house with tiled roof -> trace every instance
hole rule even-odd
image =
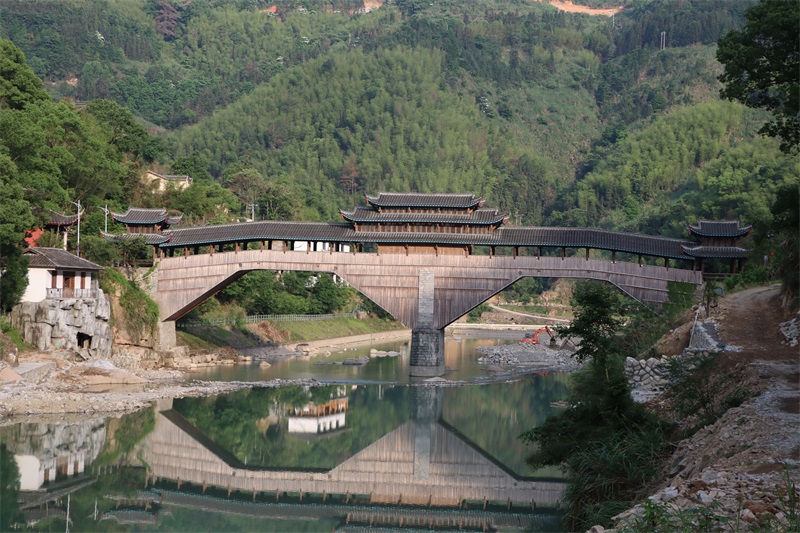
[[[28,286],[21,299],[22,302],[38,302],[48,299],[77,298],[96,298],[98,286],[98,273],[104,268],[98,265],[59,248],[34,247],[25,250],[24,255],[29,257],[28,276]]]
[[[165,192],[170,186],[182,190],[188,188],[191,184],[193,180],[187,175],[177,175],[161,174],[148,170],[143,179],[145,183],[155,192]]]

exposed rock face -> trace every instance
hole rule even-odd
[[[113,333],[109,324],[110,312],[110,304],[107,296],[99,289],[97,298],[69,299],[46,299],[40,302],[24,302],[16,306],[11,312],[11,324],[21,332],[25,341],[36,346],[40,350],[61,349],[74,350],[89,358],[108,357],[112,352]]]

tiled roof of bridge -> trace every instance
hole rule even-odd
[[[50,211],[50,218],[46,225],[51,226],[69,226],[73,225],[77,223],[80,215],[76,214],[72,215],[65,215],[58,213],[54,211]]]
[[[738,221],[718,221],[698,220],[697,225],[689,225],[689,230],[691,234],[708,237],[737,237],[745,235],[750,231],[752,226],[740,227]]]
[[[394,212],[386,213],[381,213],[376,210],[366,206],[358,206],[351,212],[339,211],[345,220],[356,222],[395,223],[439,223],[473,225],[489,225],[502,223],[504,219],[503,215],[498,214],[497,210],[492,208],[481,208],[469,213],[398,213]]]
[[[164,235],[170,235],[172,240],[161,247],[187,246],[238,241],[279,240],[346,242],[353,242],[360,239],[349,223],[323,223],[272,221],[252,222],[206,226],[164,231]]]
[[[132,233],[110,234],[101,231],[101,235],[104,239],[116,242],[123,241],[131,241],[139,239],[143,240],[145,244],[152,245],[159,245],[168,242],[170,239],[170,235],[158,233]]]
[[[662,257],[684,258],[681,249],[682,245],[693,246],[697,244],[685,240],[588,228],[538,227],[506,227],[496,232],[506,245],[549,246],[586,247]]]
[[[748,254],[748,250],[738,247],[725,247],[703,246],[683,246],[682,248],[685,254],[692,257],[705,258],[745,258]]]
[[[36,268],[61,269],[71,270],[94,271],[104,270],[102,266],[81,258],[67,251],[60,248],[32,247],[23,252],[30,257],[29,267]]]
[[[255,222],[198,227],[165,231],[164,235],[171,235],[171,240],[161,245],[162,248],[199,245],[225,242],[271,240],[337,242],[350,243],[356,242],[385,244],[392,243],[459,245],[585,247],[656,256],[687,259],[681,247],[695,247],[696,243],[684,240],[587,228],[521,227],[503,227],[491,234],[395,232],[355,232],[349,223],[323,223],[263,221]]]
[[[468,208],[476,206],[480,204],[482,198],[477,198],[472,194],[428,194],[406,193],[386,193],[382,192],[375,196],[366,196],[368,204],[378,207],[428,207],[457,208]]]

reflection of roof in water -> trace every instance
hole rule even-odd
[[[156,512],[142,509],[112,509],[104,512],[99,521],[109,520],[113,520],[119,524],[158,524],[158,516]]]
[[[519,508],[506,511],[491,509],[485,511],[480,508],[469,509],[449,508],[422,508],[418,506],[376,505],[357,500],[344,504],[340,502],[324,503],[317,501],[311,503],[259,502],[176,491],[158,488],[151,491],[140,491],[140,495],[155,492],[161,496],[161,505],[167,508],[174,507],[214,513],[222,513],[246,517],[309,521],[330,518],[343,520],[335,530],[352,531],[369,524],[370,517],[383,526],[397,527],[402,519],[404,525],[426,530],[441,528],[452,529],[461,523],[466,531],[483,530],[483,523],[488,530],[511,527],[529,530],[558,525],[560,516],[552,512],[533,512]],[[353,529],[348,528],[345,522],[348,515]]]
[[[80,475],[76,477],[70,477],[64,480],[45,485],[40,490],[34,491],[20,491],[20,509],[22,510],[37,507],[51,501],[59,499],[86,487],[96,482],[98,477],[89,477]]]

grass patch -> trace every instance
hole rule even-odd
[[[525,305],[517,305],[501,304],[496,307],[508,310],[542,316],[551,316],[549,312],[555,310],[553,317],[570,319],[574,317],[567,307],[548,307],[541,305],[533,305],[529,304]]]
[[[191,331],[179,330],[176,333],[178,346],[179,345],[185,346],[192,350],[210,350],[216,348],[218,345],[208,341],[194,334]]]
[[[259,343],[251,333],[243,331],[233,327],[209,326],[200,326],[178,331],[178,340],[190,348],[206,349],[210,349],[227,346],[237,348],[247,348],[259,346]]]
[[[403,325],[396,321],[370,317],[365,319],[349,318],[339,318],[331,320],[315,322],[275,322],[281,329],[289,333],[289,341],[307,341],[341,337],[406,329]]]
[[[18,352],[29,350],[34,348],[33,346],[25,342],[20,332],[9,323],[5,317],[0,317],[0,338],[0,354],[6,353],[4,345],[9,341],[16,346]]]

